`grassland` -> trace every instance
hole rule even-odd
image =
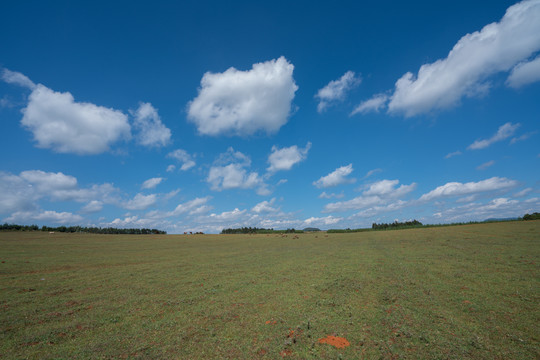
[[[0,233],[0,355],[1,359],[140,358],[167,359],[317,359],[539,359],[540,313],[540,220],[463,226],[340,234],[240,235],[110,235],[27,233]],[[341,349],[316,341],[328,335],[344,336],[351,345]]]

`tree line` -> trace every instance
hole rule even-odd
[[[522,219],[525,220],[540,220],[540,213],[536,212],[532,214],[525,214]]]
[[[163,230],[142,228],[141,229],[135,228],[115,228],[111,227],[103,228],[99,227],[63,226],[56,227],[42,226],[41,228],[36,225],[26,225],[8,224],[6,223],[0,226],[0,231],[37,231],[52,232],[75,233],[83,233],[106,234],[167,234],[167,232]]]
[[[229,228],[221,230],[221,234],[262,234],[285,233],[303,233],[303,231],[294,229],[294,228],[283,230],[278,230],[261,228],[253,227],[243,227],[239,228]]]

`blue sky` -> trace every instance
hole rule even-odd
[[[540,0],[522,1],[384,2],[199,2],[39,2],[35,1],[3,2],[0,6],[0,125],[2,161],[0,167],[0,216],[1,222],[57,226],[69,225],[160,228],[174,234],[189,231],[219,232],[226,227],[253,226],[278,229],[314,227],[324,228],[369,227],[372,223],[418,219],[425,223],[475,221],[495,217],[513,217],[540,210]]]

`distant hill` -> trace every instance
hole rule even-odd
[[[322,231],[318,228],[315,228],[309,227],[302,230],[305,232],[315,232]]]

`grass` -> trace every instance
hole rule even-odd
[[[539,287],[540,221],[522,221],[449,227],[341,234],[318,233],[279,235],[104,235],[22,232],[0,233],[0,359],[132,358],[178,359],[338,359],[532,359],[540,357],[539,337],[540,333]],[[345,337],[351,345],[341,349],[317,342],[328,335]]]

